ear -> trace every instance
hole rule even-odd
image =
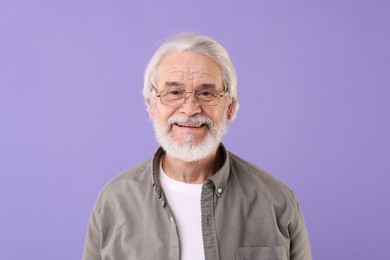
[[[235,99],[232,98],[229,105],[228,104],[227,117],[229,121],[232,121],[234,118],[234,108],[236,104],[236,103]]]
[[[148,110],[150,119],[153,119],[155,115],[155,105],[153,104],[154,100],[152,98],[148,100],[147,103]]]

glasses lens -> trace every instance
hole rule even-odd
[[[194,92],[199,103],[199,104],[209,106],[213,105],[217,105],[219,102],[219,98],[220,98],[219,94],[215,91],[207,89],[201,89]]]
[[[185,98],[185,90],[183,90],[175,88],[171,88],[160,92],[160,94],[161,102],[166,105],[179,105],[183,103]]]

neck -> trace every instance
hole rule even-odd
[[[217,148],[213,153],[201,160],[193,162],[185,162],[173,157],[167,153],[163,156],[162,161],[162,166],[166,175],[175,180],[187,183],[197,184],[201,184],[210,177],[222,166],[223,160],[223,156]]]

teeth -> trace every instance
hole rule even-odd
[[[190,125],[176,124],[181,127],[195,128],[199,128],[203,125]]]
[[[195,128],[199,128],[200,126],[184,125],[180,125],[183,127]]]

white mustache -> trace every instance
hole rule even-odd
[[[204,124],[208,126],[210,128],[212,127],[213,123],[211,119],[202,115],[197,115],[190,117],[188,117],[180,115],[174,115],[168,118],[168,131],[170,130],[173,124],[186,124],[193,123],[200,124]]]

